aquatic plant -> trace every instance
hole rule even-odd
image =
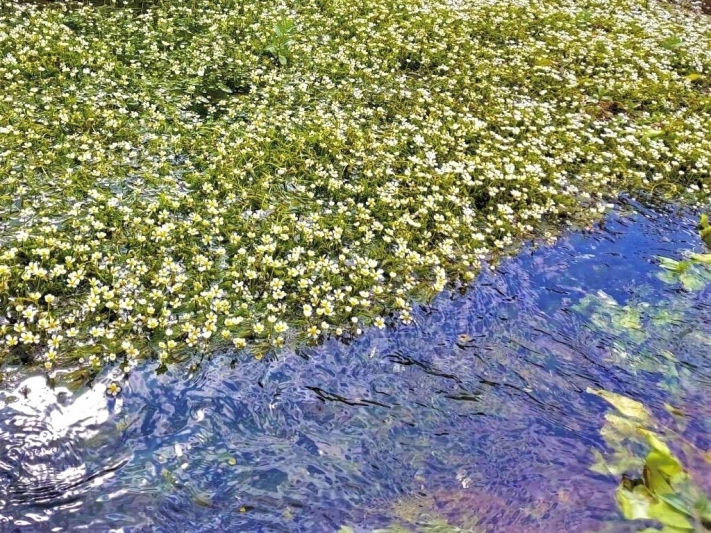
[[[704,213],[700,217],[699,223],[698,227],[701,238],[706,245],[706,246],[711,247],[711,225],[709,224],[708,215]]]
[[[658,256],[657,258],[661,267],[665,270],[656,276],[666,283],[673,284],[681,284],[687,291],[697,291],[703,289],[711,280],[711,254],[689,254],[688,258],[683,260],[675,260],[670,258]]]
[[[405,0],[401,2],[312,0],[268,3],[227,0],[179,0],[130,6],[59,2],[41,5],[12,0],[0,5],[0,176],[0,362],[44,365],[50,372],[70,365],[87,375],[113,363],[128,371],[142,358],[154,358],[165,364],[227,345],[259,356],[288,342],[315,342],[327,335],[358,335],[364,326],[412,322],[412,302],[427,300],[448,284],[473,280],[482,259],[502,252],[540,230],[541,224],[593,220],[620,191],[648,191],[670,198],[707,196],[711,161],[710,106],[711,22],[667,3],[611,0],[583,3],[576,0]]]
[[[627,397],[603,390],[588,389],[589,393],[597,395],[614,407],[615,412],[607,412],[601,434],[612,452],[604,455],[595,450],[596,462],[591,468],[596,472],[621,478],[616,494],[616,501],[624,517],[630,520],[653,520],[662,524],[664,529],[646,528],[645,532],[661,531],[668,533],[711,530],[711,504],[707,496],[695,483],[679,459],[664,440],[666,432],[678,436],[671,428],[661,426],[642,403]],[[677,411],[669,406],[671,412]],[[628,472],[634,472],[633,477]]]
[[[482,533],[483,529],[476,527],[476,517],[463,517],[462,521],[468,523],[459,525],[453,524],[438,512],[436,503],[428,498],[406,496],[393,505],[389,512],[395,518],[389,525],[383,528],[374,529],[372,533]],[[337,533],[353,533],[353,529],[349,526],[345,525],[339,529]]]
[[[266,50],[277,60],[280,65],[285,66],[287,65],[290,46],[292,42],[292,36],[295,32],[296,28],[293,22],[289,20],[282,20],[274,25],[273,34],[271,38],[270,43]]]

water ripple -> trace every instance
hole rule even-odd
[[[656,278],[655,255],[677,256],[679,249],[698,247],[693,218],[638,209],[636,214],[611,215],[599,230],[569,235],[554,246],[527,246],[518,256],[484,272],[466,294],[446,293],[415,311],[415,325],[385,331],[373,330],[346,345],[331,339],[320,347],[287,353],[268,361],[245,360],[231,366],[232,354],[217,355],[192,374],[178,367],[158,375],[150,364],[130,374],[118,401],[104,395],[102,382],[75,399],[58,402],[61,391],[49,389],[40,378],[30,378],[31,389],[45,392],[23,396],[20,384],[0,395],[0,531],[42,531],[205,532],[242,531],[333,533],[346,523],[358,533],[423,514],[482,531],[541,532],[599,530],[612,520],[616,531],[633,531],[619,519],[613,498],[616,481],[588,471],[591,449],[603,449],[599,431],[606,406],[584,391],[589,387],[609,389],[643,399],[655,408],[672,399],[689,410],[690,439],[704,447],[711,413],[708,402],[698,402],[711,389],[711,331],[709,290],[694,294],[674,291]],[[642,319],[660,307],[671,317],[664,328],[650,328],[641,339],[622,328],[600,328],[599,310],[579,309],[584,297],[603,298],[622,306],[638,304]],[[671,363],[663,350],[673,352],[677,362]]]

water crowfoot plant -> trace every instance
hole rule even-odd
[[[707,196],[711,161],[711,22],[695,13],[666,3],[607,0],[585,4],[570,0],[405,0],[401,2],[309,0],[250,4],[231,0],[183,0],[143,3],[140,9],[77,2],[42,4],[10,0],[0,6],[0,297],[0,361],[40,364],[52,371],[68,365],[90,375],[109,363],[128,370],[142,358],[154,358],[165,364],[225,345],[259,355],[288,343],[314,342],[330,334],[357,335],[365,326],[412,322],[411,306],[454,283],[472,280],[483,258],[502,253],[548,224],[597,218],[619,191],[648,191],[671,198]]]

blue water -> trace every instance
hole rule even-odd
[[[685,438],[706,450],[711,408],[704,400],[711,391],[711,288],[691,292],[659,280],[658,255],[679,259],[684,251],[703,252],[693,212],[653,211],[631,203],[621,205],[597,227],[565,235],[553,245],[530,243],[518,255],[484,271],[468,290],[447,292],[416,311],[414,325],[369,331],[349,344],[331,340],[318,347],[285,352],[268,360],[232,360],[230,353],[217,355],[193,370],[175,367],[159,375],[149,363],[130,374],[116,400],[102,393],[110,375],[105,375],[89,390],[59,395],[36,378],[22,395],[20,378],[8,382],[0,396],[0,531],[230,532],[234,531],[293,532],[369,532],[399,524],[401,531],[491,532],[636,531],[643,528],[622,520],[613,501],[618,480],[591,472],[592,449],[605,450],[599,433],[607,406],[585,390],[598,387],[640,399],[657,411],[668,401],[690,415]],[[615,322],[621,308],[634,309],[640,327],[624,328]],[[692,464],[693,469],[708,477],[703,464]],[[433,523],[452,526],[438,531]]]

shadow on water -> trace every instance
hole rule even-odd
[[[689,291],[659,279],[658,255],[677,258],[682,250],[702,251],[693,216],[620,208],[593,231],[568,235],[553,246],[527,246],[519,255],[482,274],[466,294],[442,294],[430,305],[418,310],[414,326],[370,331],[348,345],[335,341],[270,361],[242,361],[232,366],[228,355],[218,356],[192,375],[176,368],[159,375],[149,365],[132,373],[117,400],[106,395],[100,382],[74,401],[33,377],[25,398],[20,385],[0,395],[0,531],[95,531],[154,532],[287,531],[291,532],[440,531],[512,532],[637,531],[643,528],[621,519],[613,498],[619,480],[590,472],[592,449],[605,449],[599,433],[606,407],[600,399],[585,392],[588,387],[605,389],[641,399],[655,411],[670,402],[688,413],[687,438],[706,450],[711,408],[703,399],[711,388],[710,289]]]

